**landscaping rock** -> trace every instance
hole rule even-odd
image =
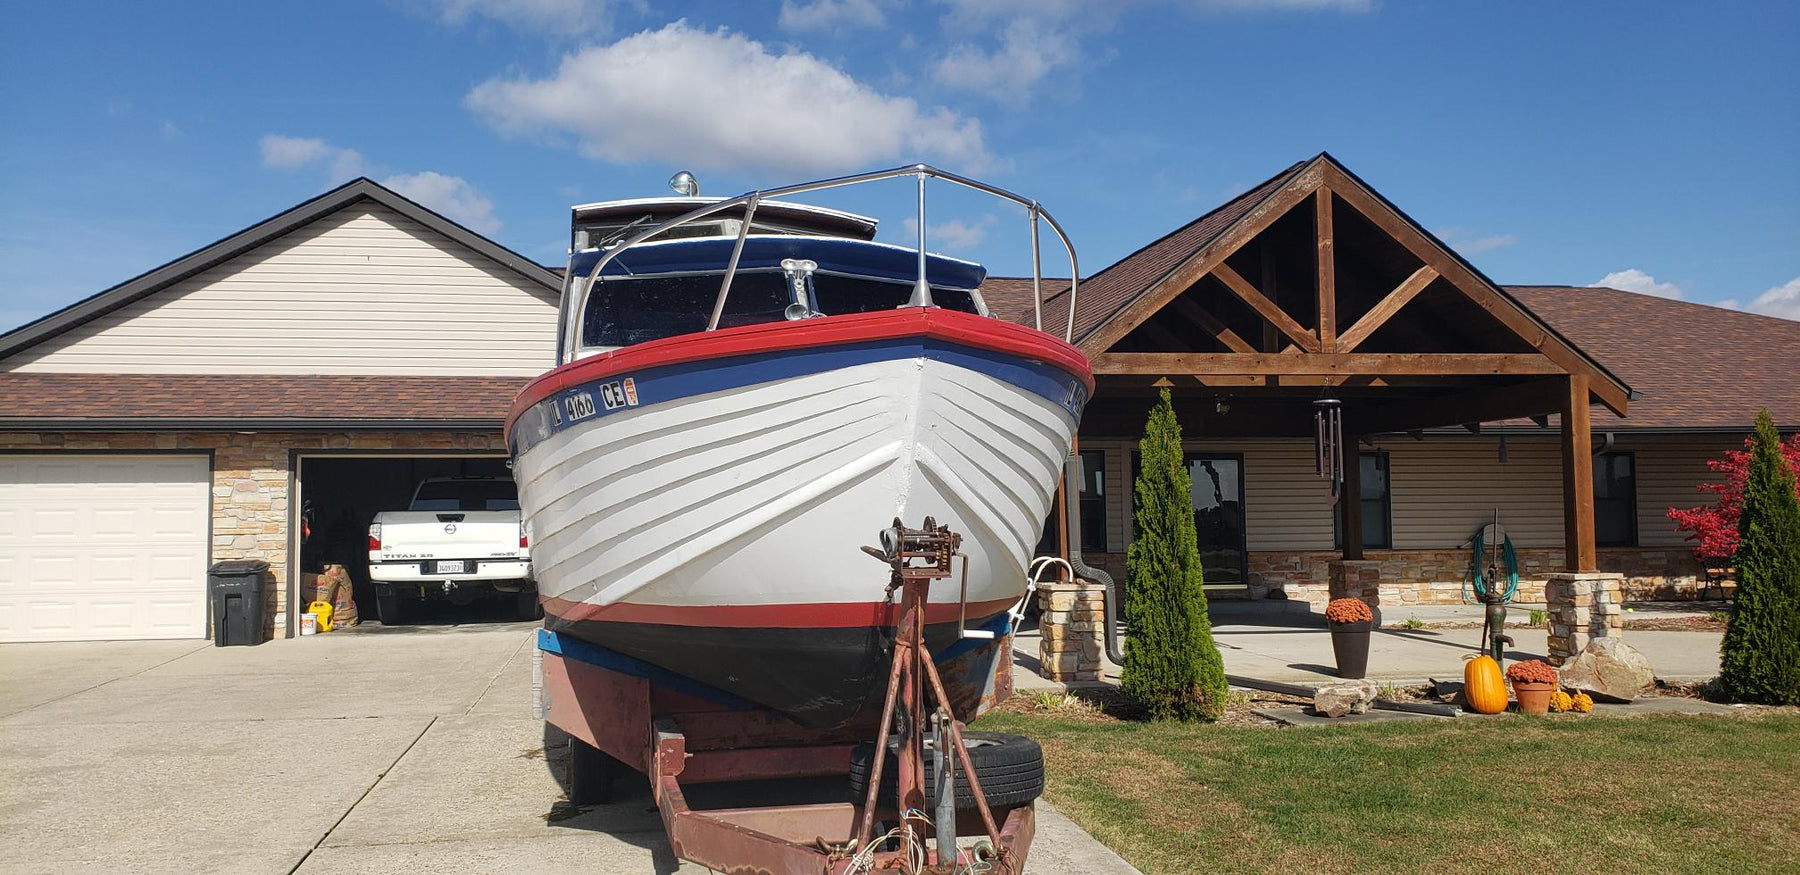
[[[1646,688],[1654,683],[1654,671],[1647,659],[1639,651],[1615,637],[1592,639],[1579,655],[1559,669],[1561,686],[1587,692],[1598,701],[1631,702]]]
[[[1379,693],[1379,688],[1370,681],[1361,680],[1325,686],[1318,689],[1314,696],[1314,709],[1318,714],[1328,717],[1341,717],[1347,714],[1359,714],[1367,712]]]

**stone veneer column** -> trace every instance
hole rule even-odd
[[[1328,562],[1328,582],[1330,599],[1355,598],[1367,603],[1374,615],[1376,626],[1382,622],[1380,581],[1380,562],[1375,560],[1339,560]]]
[[[1551,664],[1562,665],[1581,652],[1592,638],[1621,637],[1623,628],[1622,601],[1623,574],[1608,572],[1557,572],[1546,575],[1545,592],[1548,616],[1548,653]]]
[[[1047,679],[1061,682],[1098,681],[1102,679],[1102,661],[1104,626],[1104,587],[1087,581],[1039,585],[1038,592],[1042,611],[1039,622],[1039,674]]]

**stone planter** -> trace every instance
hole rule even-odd
[[[1557,690],[1557,684],[1553,683],[1511,681],[1521,713],[1543,715],[1548,714],[1551,695]]]
[[[1346,679],[1360,679],[1366,676],[1372,620],[1352,623],[1329,623],[1331,638],[1339,676]]]

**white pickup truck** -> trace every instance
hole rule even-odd
[[[536,585],[532,579],[527,530],[521,518],[515,483],[508,477],[433,477],[419,483],[408,510],[378,513],[368,528],[369,573],[376,589],[378,617],[385,626],[400,622],[403,600],[447,600],[459,606],[494,597],[512,599],[522,620],[541,616]]]

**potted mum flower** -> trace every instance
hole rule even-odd
[[[1540,659],[1514,663],[1506,669],[1506,677],[1511,682],[1521,713],[1544,715],[1548,713],[1552,694],[1557,690],[1558,676],[1554,668]]]
[[[1348,679],[1363,679],[1366,674],[1370,636],[1374,618],[1369,606],[1361,600],[1352,598],[1333,599],[1328,605],[1325,614],[1331,634],[1332,645],[1340,677]]]

